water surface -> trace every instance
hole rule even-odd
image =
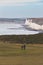
[[[36,34],[40,32],[26,30],[27,29],[23,28],[24,27],[20,24],[10,23],[0,23],[0,35],[14,35],[12,34],[17,35],[25,35]]]

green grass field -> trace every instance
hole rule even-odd
[[[9,44],[11,43],[6,43],[0,42],[0,65],[43,65],[43,44],[27,44],[26,46],[26,50],[21,50],[21,44],[15,44],[13,43]]]

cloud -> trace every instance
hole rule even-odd
[[[0,5],[12,5],[10,4],[17,5],[18,3],[18,5],[22,3],[31,2],[38,2],[40,0],[0,0]]]
[[[41,3],[43,3],[43,0],[38,1]]]

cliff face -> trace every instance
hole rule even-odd
[[[43,25],[43,18],[29,18],[32,19],[32,22],[42,25]]]

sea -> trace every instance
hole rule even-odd
[[[25,23],[19,24],[20,23],[16,23],[12,22],[14,23],[10,22],[11,23],[7,22],[2,22],[4,23],[0,23],[0,35],[32,35],[40,33],[36,31],[31,31],[26,29],[21,25]]]

